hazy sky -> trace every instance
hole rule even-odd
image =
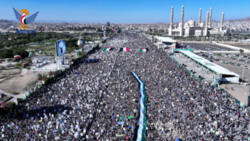
[[[205,21],[206,17],[206,12],[210,10],[210,6],[213,8],[212,15],[212,19],[217,20],[221,20],[221,13],[225,11],[225,20],[232,19],[236,19],[245,18],[249,16],[250,6],[250,0],[0,0],[0,19],[16,20],[14,13],[12,8],[26,9],[32,14],[39,11],[38,18],[37,16],[36,21],[45,21],[72,22],[95,23],[104,23],[109,20],[112,23],[153,23],[160,22],[169,23],[170,19],[171,10],[171,6],[174,6],[174,22],[179,22],[181,17],[181,8],[183,4],[185,7],[184,21],[187,21],[192,18],[197,21],[199,16],[199,9],[202,8],[202,21]]]

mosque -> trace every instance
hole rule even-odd
[[[172,5],[171,14],[171,19],[169,28],[169,32],[168,32],[170,36],[200,36],[215,35],[219,35],[224,36],[228,35],[229,31],[227,29],[223,30],[224,14],[224,12],[222,12],[221,22],[221,26],[218,28],[212,28],[212,23],[211,25],[212,17],[212,8],[210,8],[210,12],[211,13],[207,12],[206,21],[205,23],[201,21],[202,9],[200,8],[199,16],[199,20],[200,21],[196,22],[192,19],[191,19],[187,22],[184,25],[184,6],[182,6],[181,18],[181,22],[177,25],[174,26],[173,23],[173,15],[174,9]]]

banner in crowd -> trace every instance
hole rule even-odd
[[[147,97],[145,91],[145,85],[144,83],[135,72],[132,72],[132,74],[135,78],[139,84],[139,91],[140,95],[139,106],[139,122],[138,120],[139,126],[137,132],[137,137],[136,141],[145,141],[146,133],[146,128],[147,124],[146,117],[146,101]]]

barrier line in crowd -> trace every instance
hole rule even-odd
[[[186,68],[185,69],[197,79],[200,81],[202,80],[199,78],[194,74],[192,74],[192,72]],[[177,64],[178,64],[180,63],[176,60],[170,55],[168,56],[173,60],[177,62]],[[178,66],[179,65],[177,65],[177,66]]]
[[[221,88],[224,92],[232,98],[233,98],[236,103],[240,105],[241,102],[232,95],[230,94],[225,90]],[[179,64],[180,63],[176,60],[170,55],[168,56]],[[193,74],[195,78],[199,80],[200,82],[201,80],[201,79],[197,77],[197,76]],[[192,72],[191,72],[186,68],[185,68],[188,72],[192,74]],[[250,110],[249,108],[246,108],[249,112]],[[247,106],[245,105],[241,106],[243,107]]]
[[[145,141],[146,133],[146,128],[147,124],[146,119],[146,101],[147,97],[145,91],[145,85],[144,83],[135,72],[132,72],[132,74],[139,84],[139,91],[140,95],[139,106],[139,127],[137,133],[137,137],[136,141]]]
[[[240,105],[241,102],[233,96],[230,94],[225,90],[221,88],[224,92],[232,98],[234,99],[234,101]],[[169,57],[178,63],[180,63],[178,61],[174,59],[170,54]],[[193,74],[195,78],[199,80],[200,82],[201,80],[201,79],[197,77],[197,76]],[[186,67],[185,69],[192,74],[192,72],[190,72]],[[248,111],[250,111],[249,107],[248,109],[247,107]],[[244,106],[246,106],[245,104]]]
[[[240,105],[242,103],[232,95],[225,90],[226,89],[221,88],[219,88],[223,90],[223,92],[230,96],[236,103]],[[249,107],[246,106],[248,105],[242,105],[241,107],[248,107],[246,108],[244,109],[248,109],[247,110],[249,113],[250,109]]]

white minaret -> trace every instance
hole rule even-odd
[[[201,22],[201,17],[202,9],[200,7],[199,18],[199,25]]]
[[[181,20],[181,25],[180,32],[180,36],[183,36],[183,27],[184,13],[184,4],[182,7]]]
[[[207,36],[208,31],[208,27],[209,17],[209,12],[207,10],[206,22],[204,34],[204,36]]]
[[[224,12],[222,12],[221,21],[221,26],[220,31],[224,30],[223,29],[224,16]]]
[[[82,45],[82,40],[81,33],[79,33],[79,40],[77,41],[77,45],[80,46]]]
[[[207,27],[211,28],[212,24],[211,25],[212,17],[212,8],[210,8],[210,13],[209,22],[209,26]]]
[[[172,5],[171,14],[171,18],[169,30],[169,35],[172,35],[173,21],[173,11],[174,9]]]

